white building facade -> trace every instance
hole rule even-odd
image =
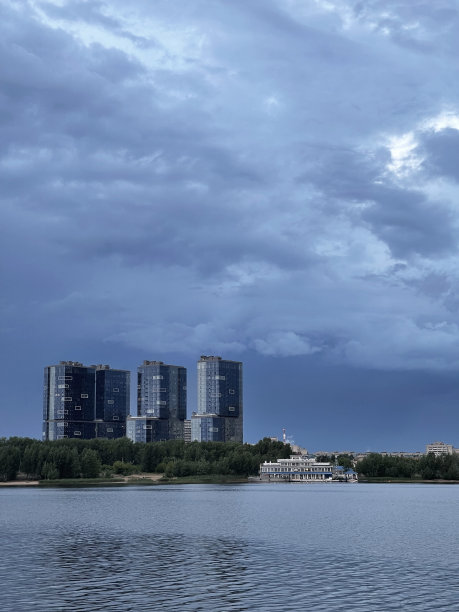
[[[281,482],[306,482],[357,481],[357,474],[352,470],[345,471],[341,466],[335,466],[328,462],[318,462],[314,459],[306,456],[297,456],[293,455],[288,459],[280,459],[276,462],[265,462],[260,465],[260,479],[264,481]]]
[[[445,455],[453,455],[454,451],[453,445],[444,443],[444,442],[437,441],[426,445],[426,454],[432,453],[436,456]]]

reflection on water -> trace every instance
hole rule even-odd
[[[160,489],[27,491],[0,493],[0,572],[2,611],[53,610],[93,611],[98,610],[211,610],[219,611],[268,610],[307,610],[322,611],[457,610],[458,565],[454,542],[457,525],[457,489],[438,487],[443,502],[440,506],[433,490],[431,495],[387,487],[379,498],[370,488],[366,499],[359,484],[357,493],[335,489],[330,493],[315,489],[298,495],[294,488],[279,489],[251,487],[167,488]],[[440,510],[439,519],[452,519],[442,528],[451,547],[437,556],[433,551],[435,544],[429,532],[432,504]],[[395,540],[411,525],[412,551],[401,550]],[[338,512],[345,514],[345,521],[338,520],[337,505],[342,502]],[[381,515],[375,522],[374,508],[379,508]],[[419,524],[413,531],[413,516]],[[393,532],[389,526],[398,520]],[[361,510],[367,501],[367,513]],[[358,523],[353,518],[360,511]]]

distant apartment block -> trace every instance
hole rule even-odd
[[[137,404],[137,416],[127,418],[127,437],[136,442],[149,442],[176,439],[184,439],[184,424],[186,417],[186,390],[187,378],[186,367],[165,364],[160,361],[146,361],[138,369]]]
[[[189,419],[185,419],[184,424],[184,441],[187,443],[191,442],[191,420]]]
[[[454,453],[453,445],[444,443],[444,442],[437,441],[426,445],[426,454],[432,453],[436,456],[445,455],[450,455]]]
[[[63,361],[56,365],[44,367],[43,424],[43,440],[53,440],[67,438],[89,439],[96,438],[118,438],[126,435],[126,418],[129,413],[130,395],[130,371],[111,369],[109,365],[98,365],[84,366],[81,362]]]
[[[242,383],[242,362],[224,360],[218,356],[202,356],[197,364],[198,378],[198,402],[197,411],[191,416],[191,440],[196,441],[230,441],[243,442],[243,406]]]
[[[405,458],[418,459],[424,455],[424,453],[417,451],[395,451],[391,452],[385,451],[373,451],[369,452],[364,452],[354,453],[354,459],[356,462],[364,459],[370,455],[375,453],[387,457],[396,457]]]

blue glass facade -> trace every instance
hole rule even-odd
[[[242,385],[242,362],[225,360],[217,356],[201,356],[198,366],[198,410],[192,417],[192,440],[223,441],[243,442],[243,408]],[[208,419],[197,418],[207,414]],[[216,418],[220,419],[217,424]],[[213,420],[212,424],[208,418]]]
[[[58,365],[45,367],[44,373],[43,420],[43,440],[52,440],[66,438],[74,438],[89,439],[97,437],[117,438],[125,436],[126,417],[129,413],[130,372],[122,370],[112,370],[107,366],[85,366],[78,362],[62,362]]]
[[[112,438],[122,437],[126,436],[126,419],[129,413],[130,399],[130,372],[119,370],[111,369],[106,366],[96,366],[96,419],[101,420],[97,428],[97,437]]]
[[[94,437],[101,438],[114,439],[126,436],[126,417],[122,421],[116,422],[118,421],[113,422],[113,421],[102,422],[96,421],[95,425],[96,429],[96,436]]]
[[[73,421],[58,420],[54,421],[48,421],[45,426],[46,428],[44,438],[46,440],[55,440],[65,438],[92,439],[96,437],[96,423],[93,421],[83,422]]]
[[[142,417],[128,417],[127,422],[127,437],[135,442],[157,442],[164,441],[169,439],[169,422],[165,419]]]
[[[211,441],[216,442],[225,442],[225,419],[216,415],[203,415],[193,414],[191,420],[191,437],[192,441],[207,442]]]
[[[159,361],[145,361],[138,369],[137,404],[137,417],[131,417],[128,422],[127,436],[135,442],[146,441],[144,438],[153,438],[147,441],[177,439],[184,439],[184,422],[186,418],[186,390],[187,376],[185,367],[165,364]]]

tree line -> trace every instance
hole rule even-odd
[[[292,452],[290,445],[264,438],[254,445],[228,442],[194,442],[185,444],[183,440],[173,440],[161,442],[135,443],[126,438],[112,440],[100,439],[86,440],[66,439],[44,442],[29,438],[11,437],[13,438],[0,438],[0,480],[5,481],[16,480],[19,476],[31,479],[63,479],[108,477],[114,474],[131,474],[141,472],[153,472],[164,473],[167,477],[214,474],[246,476],[258,474],[259,464],[265,461],[275,461],[279,458],[288,458]]]
[[[369,477],[375,477],[408,478],[412,479],[419,478],[429,480],[435,480],[439,479],[450,480],[459,480],[459,454],[436,456],[430,453],[419,458],[413,458],[385,456],[376,453],[372,453],[357,463],[357,470],[361,475]]]
[[[316,456],[316,460],[319,462],[327,462],[341,466],[346,469],[350,469],[354,468],[354,459],[353,455],[349,454],[339,454],[337,455],[333,454],[331,455],[321,454]]]

